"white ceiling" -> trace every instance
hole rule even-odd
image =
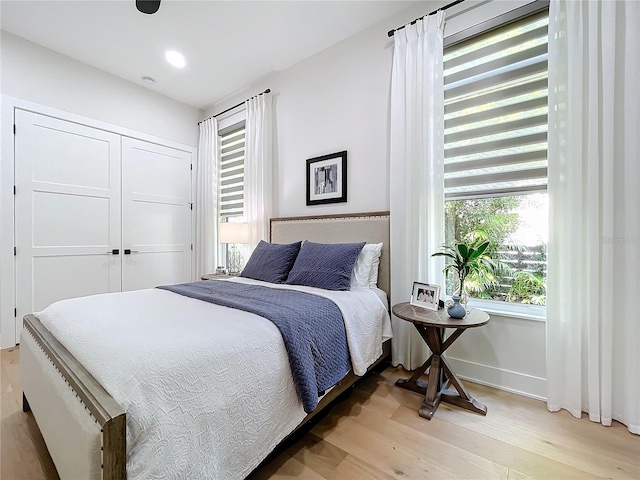
[[[145,15],[136,10],[134,0],[70,1],[17,1],[1,0],[1,28],[11,33],[197,108],[205,108],[244,88],[257,79],[274,71],[284,70],[332,45],[409,6],[416,1],[209,1],[163,0],[157,14]],[[186,58],[187,66],[181,70],[171,67],[163,58],[167,49],[179,50]],[[142,76],[152,77],[157,83],[149,87],[142,82]]]

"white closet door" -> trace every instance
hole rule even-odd
[[[17,306],[16,339],[22,328],[22,318],[25,314],[42,310],[51,303],[66,298],[121,291],[121,256],[107,253],[121,248],[120,160],[121,156],[121,136],[100,130],[21,110],[16,110],[15,163],[16,195],[15,201],[16,253],[16,294]]]
[[[153,287],[166,284],[183,283],[191,280],[191,212],[190,208],[191,188],[191,157],[190,153],[134,139],[122,137],[122,169],[123,235],[123,291]]]

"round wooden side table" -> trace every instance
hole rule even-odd
[[[460,336],[466,329],[483,326],[489,322],[490,316],[484,311],[474,308],[462,319],[454,319],[448,316],[445,309],[434,311],[411,305],[408,301],[393,306],[392,311],[394,315],[413,324],[429,347],[432,354],[422,366],[412,372],[412,376],[407,379],[401,379],[396,382],[397,386],[425,395],[425,399],[419,411],[419,415],[430,420],[442,401],[485,415],[487,411],[487,407],[474,399],[468,392],[447,361],[442,355]],[[429,369],[427,383],[418,379],[424,374]],[[451,335],[445,339],[445,329],[456,329]],[[451,384],[456,391],[448,390]]]

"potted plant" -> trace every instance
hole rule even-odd
[[[443,271],[447,275],[453,272],[457,286],[457,294],[452,296],[454,305],[448,309],[448,314],[454,318],[463,318],[466,313],[465,307],[460,304],[460,298],[465,294],[465,281],[470,274],[474,273],[478,274],[495,271],[496,265],[493,260],[485,253],[491,242],[484,240],[478,239],[468,243],[461,241],[454,241],[450,244],[446,244],[442,246],[442,252],[433,253],[433,257],[440,256],[445,257],[447,263]]]

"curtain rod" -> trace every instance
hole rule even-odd
[[[198,126],[199,125],[205,121],[223,114],[228,112],[244,104],[247,100],[243,101],[245,102],[241,102],[231,107],[204,120],[200,122],[198,122]],[[270,93],[271,91],[268,87],[265,91],[251,97],[248,100],[263,94]]]
[[[443,11],[448,9],[456,5],[461,3],[466,0],[456,0],[452,2],[425,15],[414,20],[409,24],[413,25],[419,20],[425,17],[436,13],[441,10]],[[388,37],[392,37],[396,31],[403,29],[407,25],[405,25],[389,31],[388,33]]]

